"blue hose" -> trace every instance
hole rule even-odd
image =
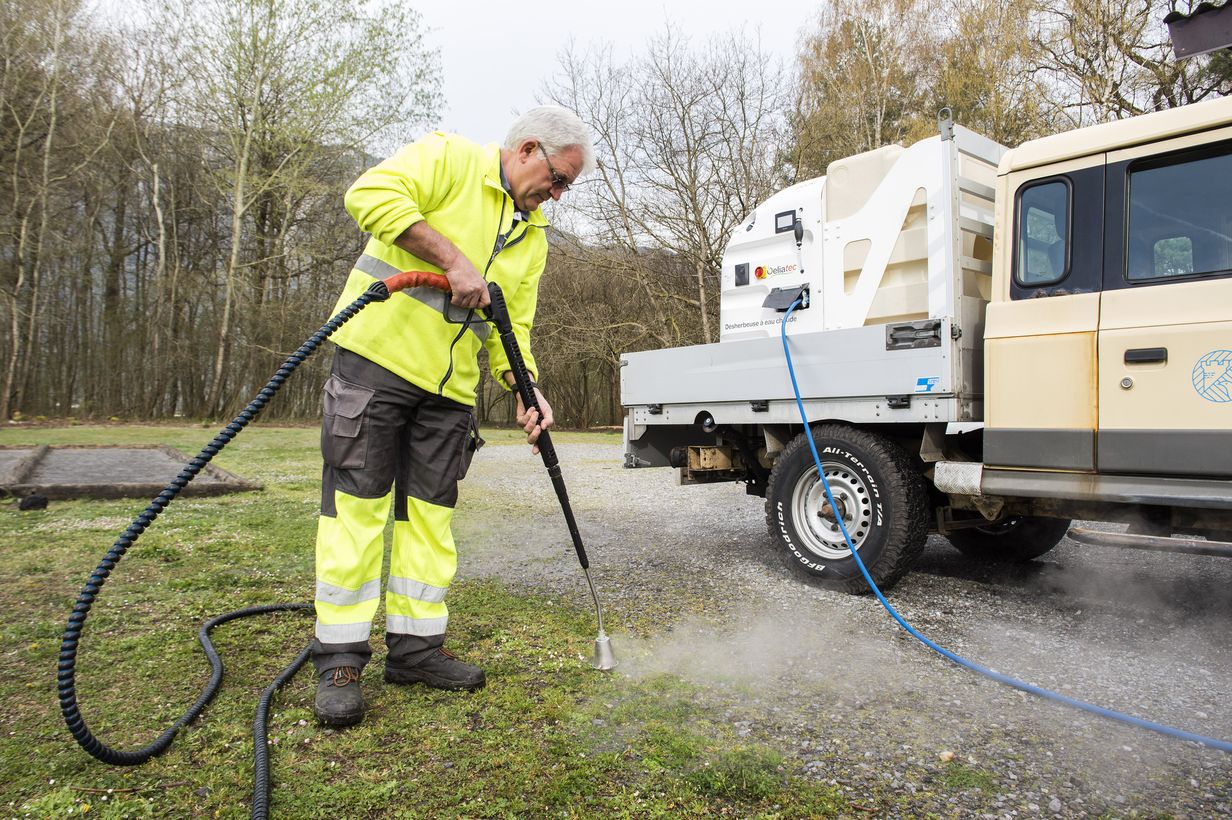
[[[834,515],[848,547],[861,573],[880,603],[900,626],[927,647],[955,663],[991,679],[1029,693],[1104,717],[1180,739],[1191,741],[1226,752],[1232,752],[1232,743],[1194,733],[1081,701],[992,670],[964,658],[942,647],[923,635],[903,619],[887,600],[870,575],[852,542],[841,515]],[[800,394],[787,338],[787,324],[792,313],[802,302],[798,298],[785,313],[781,327],[781,336],[788,370],[797,406],[805,431],[809,431],[809,423]],[[840,509],[831,492],[812,435],[805,435],[829,504],[834,511]]]

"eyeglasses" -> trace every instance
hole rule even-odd
[[[543,154],[544,158],[549,170],[552,180],[552,187],[559,190],[562,193],[569,192],[571,185],[567,178],[556,170],[551,163],[545,148],[544,148],[541,142],[538,147]]]

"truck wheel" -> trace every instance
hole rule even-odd
[[[1055,547],[1067,533],[1071,522],[1067,520],[1034,517],[1014,516],[1003,522],[953,531],[946,536],[952,545],[969,558],[988,561],[1017,562],[1026,562],[1043,555]]]
[[[811,431],[828,482],[852,542],[875,583],[886,591],[908,572],[923,550],[927,532],[927,496],[922,478],[901,449],[881,436],[836,424],[819,425]],[[804,432],[785,448],[771,471],[766,498],[767,525],[773,539],[785,549],[784,558],[798,572],[827,587],[855,594],[871,592],[843,538],[819,477]]]

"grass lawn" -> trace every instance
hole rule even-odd
[[[383,685],[379,659],[364,673],[370,716],[358,727],[337,733],[318,727],[312,717],[313,675],[306,668],[276,697],[270,726],[274,817],[666,817],[670,816],[811,817],[853,813],[835,790],[798,778],[793,758],[733,733],[721,717],[696,702],[689,686],[669,676],[637,681],[593,671],[586,661],[594,636],[593,613],[510,592],[493,582],[459,581],[449,595],[463,617],[451,625],[450,645],[488,670],[489,687],[471,695]],[[198,721],[180,733],[166,754],[138,768],[115,768],[96,762],[74,743],[61,718],[54,679],[61,636],[73,602],[91,570],[148,499],[52,502],[48,510],[20,512],[11,500],[0,502],[0,808],[12,817],[243,817],[250,812],[252,765],[251,722],[260,692],[312,637],[309,617],[286,613],[225,624],[212,633],[227,670],[221,692]],[[319,468],[316,427],[268,428],[258,424],[246,431],[215,460],[220,467],[265,483],[264,491],[204,499],[182,498],[170,507],[119,564],[88,618],[76,667],[80,708],[91,730],[108,745],[127,750],[146,745],[187,708],[209,677],[209,667],[195,637],[207,618],[245,606],[311,598]],[[216,426],[16,426],[0,431],[0,444],[162,443],[193,455],[215,434]],[[484,430],[492,446],[522,441],[516,432]],[[558,442],[588,434],[560,433]]]

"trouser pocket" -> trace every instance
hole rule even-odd
[[[374,389],[346,381],[332,374],[325,383],[323,394],[324,405],[321,444],[323,460],[331,466],[341,469],[360,469],[366,466],[368,446],[368,407],[375,393]]]

